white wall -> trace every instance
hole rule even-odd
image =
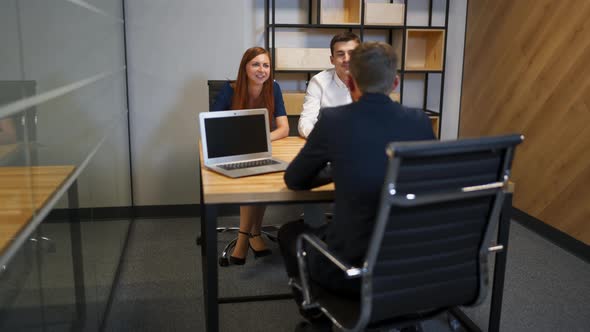
[[[208,100],[207,79],[234,79],[241,56],[246,48],[256,45],[264,46],[264,0],[233,1],[229,0],[205,1],[179,0],[164,1],[156,0],[126,0],[127,41],[133,173],[136,205],[147,205],[195,204],[199,202],[197,151],[198,134],[197,113],[208,110]],[[447,75],[445,83],[443,138],[456,137],[456,131],[446,117],[458,117],[458,89],[455,75]],[[307,19],[301,8],[307,6],[307,1],[277,0],[277,6],[284,9],[277,11],[277,21],[291,23]],[[461,65],[463,51],[451,50],[464,40],[463,35],[451,31],[448,40],[447,73],[456,70],[460,78],[463,74],[450,58],[460,56]],[[293,34],[279,41],[289,43],[294,42],[312,46],[320,42],[324,47],[329,41],[329,37],[319,35],[303,39]],[[464,20],[463,13],[451,6],[451,22]],[[419,12],[428,0],[422,0],[411,10]],[[421,24],[424,18],[417,14],[415,24]],[[433,20],[436,25],[442,18],[438,16]],[[445,1],[436,0],[435,8]]]
[[[177,0],[171,1],[149,0],[127,0],[126,4],[129,77],[129,91],[131,118],[132,156],[136,205],[194,204],[199,202],[197,155],[198,130],[197,113],[208,110],[208,98],[207,79],[217,79],[234,78],[243,51],[254,44],[253,19],[255,1],[238,1],[232,0],[210,1]]]
[[[456,139],[458,135],[459,121],[461,101],[461,95],[463,72],[463,61],[465,42],[466,23],[467,11],[467,0],[450,0],[449,23],[448,30],[445,70],[445,83],[444,87],[445,93],[443,101],[443,115],[441,125],[441,139]]]

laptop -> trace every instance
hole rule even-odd
[[[270,141],[268,114],[267,109],[251,109],[247,110],[237,110],[199,113],[199,119],[204,166],[211,170],[233,178],[283,171],[287,168],[288,163],[272,157],[272,147]]]

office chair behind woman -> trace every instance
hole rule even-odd
[[[271,132],[270,137],[272,141],[286,137],[289,132],[289,127],[281,91],[279,85],[273,81],[269,55],[268,51],[260,47],[253,47],[245,51],[240,64],[236,81],[227,83],[219,93],[209,111],[234,110],[260,108],[268,108]],[[262,205],[254,206],[240,206],[240,228],[237,241],[233,251],[229,258],[231,264],[241,265],[245,264],[247,252],[250,247],[253,251],[256,258],[271,254],[260,234],[262,222],[266,206]],[[243,139],[248,139],[246,134]]]

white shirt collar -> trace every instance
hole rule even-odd
[[[345,88],[348,89],[347,85],[343,82],[337,74],[335,69],[334,68],[333,74],[333,78],[337,85],[338,86],[341,88]]]

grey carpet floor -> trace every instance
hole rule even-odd
[[[108,318],[106,331],[205,331],[202,296],[202,284],[200,248],[195,245],[195,238],[199,231],[199,219],[157,220],[137,220],[125,256],[120,280]],[[524,228],[513,223],[503,310],[502,331],[590,331],[590,311],[586,309],[590,299],[590,268],[587,263],[567,253]],[[252,255],[248,256],[246,265],[219,268],[219,296],[237,296],[288,293],[287,280],[276,244],[267,241],[273,252],[272,256],[255,260]],[[220,304],[220,331],[292,331],[301,319],[292,300],[228,304]],[[302,210],[299,206],[291,207],[270,207],[265,218],[265,223],[283,223],[297,218]],[[478,307],[465,310],[478,325],[486,327],[489,302]],[[443,316],[424,324],[425,331],[449,331]],[[220,234],[218,251],[236,234]],[[222,217],[220,225],[237,225],[238,217]]]

